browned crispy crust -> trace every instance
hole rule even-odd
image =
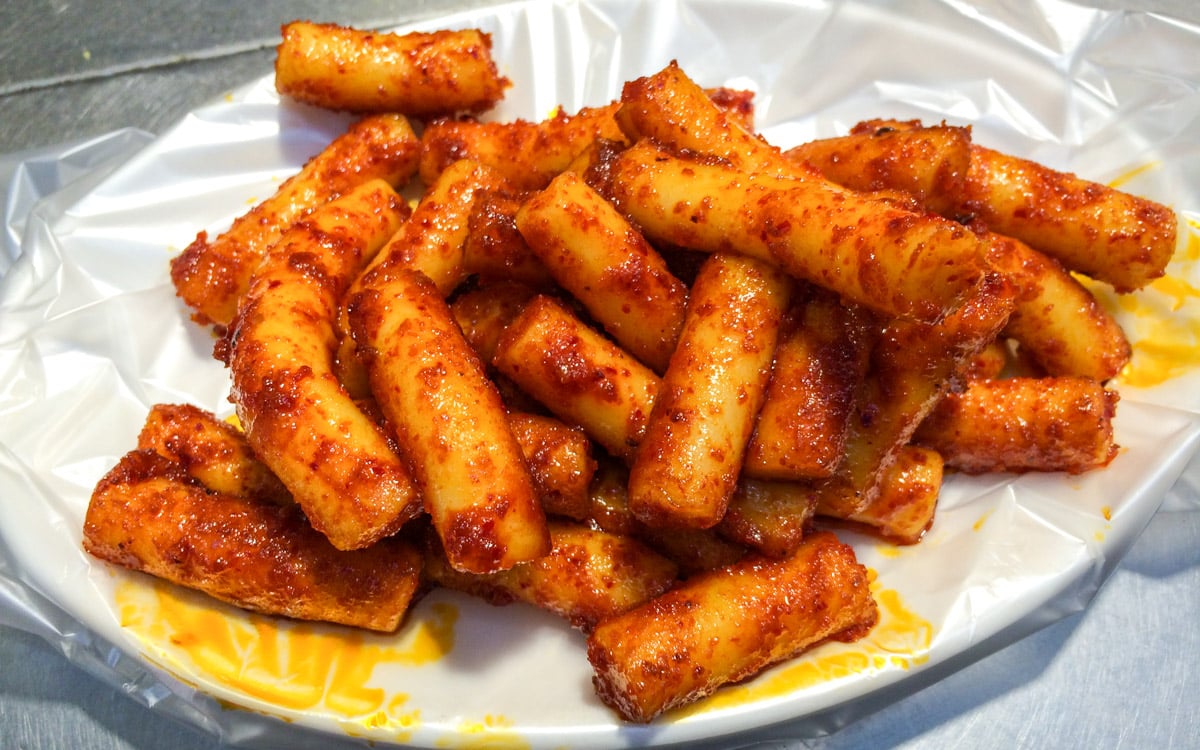
[[[744,472],[749,477],[772,480],[791,480],[827,477],[833,473],[844,452],[848,425],[857,392],[866,373],[876,322],[861,307],[845,304],[832,295],[810,288],[804,298],[796,302],[786,318],[776,347],[771,379],[746,452]]]
[[[444,169],[459,159],[470,159],[487,166],[501,175],[516,189],[535,190],[543,188],[598,139],[622,140],[623,136],[613,119],[618,106],[613,103],[605,106],[584,108],[572,115],[559,111],[547,119],[537,122],[522,120],[501,123],[459,119],[439,119],[428,124],[423,133],[419,175],[426,184],[431,184]]]
[[[96,486],[85,517],[83,543],[85,550],[97,558],[198,590],[245,609],[299,619],[324,621],[389,632],[398,626],[419,588],[421,554],[414,544],[395,538],[385,540],[368,549],[350,552],[339,551],[309,525],[298,508],[213,492],[188,475],[183,467],[150,450],[136,450],[126,454]]]
[[[969,128],[940,125],[924,127],[898,128],[881,123],[873,129],[865,127],[849,135],[812,141],[796,146],[785,153],[789,159],[809,164],[831,180],[851,188],[870,192],[900,190],[910,194],[928,209],[952,218],[960,206],[970,161],[971,133]]]
[[[755,480],[743,477],[739,482],[725,514],[715,530],[724,538],[746,546],[770,557],[783,557],[793,552],[811,531],[816,507],[816,499],[808,483],[800,482]]]
[[[504,571],[480,575],[458,572],[450,565],[435,538],[430,537],[426,554],[425,575],[439,585],[466,592],[500,606],[520,600],[565,618],[572,626],[588,631],[604,618],[622,613],[666,591],[676,581],[677,567],[673,562],[630,536],[593,529],[577,523],[556,520],[549,523],[552,548],[547,555]]]
[[[459,327],[468,341],[484,362],[490,363],[495,355],[499,341],[511,323],[535,294],[535,290],[521,283],[502,281],[486,281],[455,295],[451,305],[451,310]]]
[[[212,413],[189,404],[156,404],[150,410],[138,437],[137,448],[154,451],[182,465],[188,474],[200,481],[208,489],[227,494],[282,503],[292,503],[292,497],[282,483],[254,454],[240,429],[219,419]]]
[[[530,470],[544,509],[547,513],[577,519],[587,518],[589,509],[589,486],[596,469],[591,443],[582,429],[543,415],[509,411],[509,424]]]
[[[884,473],[928,413],[949,388],[964,366],[997,336],[1009,318],[1016,293],[1013,283],[1001,273],[988,273],[971,298],[951,316],[933,325],[897,319],[886,323],[871,354],[871,367],[860,391],[848,433],[845,455],[833,477],[818,487],[818,502],[828,507],[836,501],[839,516],[847,517],[860,511],[877,496]]]
[[[844,481],[824,484],[811,496],[817,501],[815,510],[823,522],[831,521],[873,534],[893,543],[906,545],[918,543],[933,523],[943,478],[944,462],[940,454],[930,448],[909,444],[900,449],[893,462],[882,471],[877,493],[863,506],[857,510],[858,500],[854,495],[854,488]]]
[[[718,534],[716,529],[695,529],[681,528],[661,529],[648,526],[635,517],[629,507],[628,488],[628,469],[624,464],[610,458],[600,461],[589,491],[589,511],[587,521],[591,526],[610,532],[634,536],[677,564],[681,576],[686,578],[700,572],[716,569],[735,562],[747,553],[745,547]]]
[[[485,281],[527,284],[536,288],[551,288],[553,279],[547,269],[533,252],[517,228],[515,216],[528,195],[501,190],[481,190],[472,205],[468,223],[468,231],[463,247],[463,269],[470,274],[475,274]]]

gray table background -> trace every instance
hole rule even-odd
[[[1089,607],[975,663],[830,736],[815,740],[768,743],[771,748],[948,747],[1042,748],[1200,748],[1200,501],[1200,462],[1195,460],[1158,514]],[[4,0],[0,7],[0,155],[36,149],[129,127],[160,133],[195,107],[270,69],[280,24],[298,17],[368,26],[400,22],[488,4],[479,0],[421,1],[345,0],[336,4],[285,0],[201,2],[194,0],[79,2],[68,0]],[[216,750],[217,740],[153,712],[74,666],[52,646],[22,631],[0,626],[0,750],[55,748]],[[1200,23],[1200,3],[1193,0],[1087,0],[1083,6],[1158,12]]]

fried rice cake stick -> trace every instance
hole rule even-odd
[[[539,494],[497,388],[486,376],[484,365],[464,337],[439,289],[418,270],[399,270],[361,292],[348,302],[350,324],[376,399],[396,437],[401,453],[407,460],[450,563],[456,570],[475,573],[493,573],[545,555],[551,548]]]
[[[297,505],[283,505],[211,491],[187,473],[182,466],[148,449],[129,452],[96,486],[87,511],[83,531],[83,548],[95,557],[193,589],[247,610],[299,619],[324,621],[384,632],[395,631],[418,592],[422,557],[416,545],[398,538],[388,539],[366,550],[340,551],[311,527]]]
[[[588,312],[624,349],[659,373],[665,370],[683,325],[688,296],[687,287],[671,274],[664,260],[618,210],[572,171],[557,176],[547,188],[529,198],[515,216],[516,226],[536,256],[559,284],[581,302]]]
[[[1063,264],[1068,269],[1108,283],[1119,293],[1135,290],[1162,276],[1176,249],[1179,220],[1169,206],[1023,158],[972,143],[960,197],[951,211],[962,219],[980,222],[992,231],[1018,239]],[[906,121],[879,119],[859,122],[845,139],[867,139],[877,133],[895,133],[896,140],[906,140],[931,130],[915,120]]]
[[[588,638],[588,658],[594,669],[593,683],[600,698],[625,720],[646,723],[668,710],[698,700],[723,685],[745,679],[778,662],[795,656],[828,638],[852,639],[863,636],[876,622],[879,610],[869,590],[868,574],[851,549],[827,531],[813,534],[791,555],[781,560],[751,555],[727,567],[694,576],[672,590],[628,612],[602,621]]]
[[[284,181],[274,194],[234,221],[229,229],[212,240],[203,232],[171,262],[170,274],[178,296],[195,311],[192,317],[201,324],[228,325],[236,312],[239,299],[246,293],[252,277],[268,250],[292,224],[317,207],[373,179],[382,179],[395,187],[407,182],[416,171],[420,153],[420,142],[405,117],[393,114],[367,117],[351,125],[345,132],[307,162],[298,173]]]
[[[971,156],[971,132],[969,128],[944,125],[900,129],[882,124],[873,130],[862,130],[854,134],[814,140],[795,146],[784,153],[788,160],[809,165],[831,180],[850,188],[867,192],[899,190],[911,195],[928,209],[953,219],[960,207]]]
[[[743,456],[766,392],[784,312],[791,301],[792,281],[770,265],[739,255],[713,254],[705,261],[691,290],[685,321],[653,406],[642,441],[632,462],[629,483],[630,507],[638,518],[652,527],[710,528],[721,520],[741,474]]]
[[[480,597],[495,605],[524,602],[560,616],[573,626],[587,632],[600,620],[626,611],[666,591],[676,581],[677,565],[631,536],[598,530],[575,522],[552,520],[549,525],[553,549],[546,555],[504,571],[481,575],[458,572],[449,565],[435,541],[426,548],[425,576],[439,585]]]
[[[149,411],[137,441],[137,449],[152,450],[182,465],[188,473],[210,489],[224,494],[289,504],[293,502],[290,494],[277,477],[254,454],[240,429],[231,423],[218,419],[213,413],[188,404],[155,404]]]
[[[288,488],[313,525],[341,550],[367,546],[394,532],[421,511],[421,503],[408,470],[379,426],[359,409],[334,374],[335,322],[341,298],[357,273],[396,229],[405,214],[403,201],[386,183],[376,180],[329,204],[295,226],[273,249],[257,274],[228,334],[226,356],[232,375],[231,398],[252,449]]]
[[[566,423],[581,426],[588,435],[612,455],[630,459],[644,436],[647,422],[659,387],[659,378],[652,370],[579,318],[562,302],[550,296],[537,295],[508,326],[496,345],[493,366]]]
[[[493,59],[491,35],[476,29],[440,30],[429,32],[389,33],[297,20],[282,26],[282,40],[276,51],[275,82],[278,93],[323,108],[361,112],[398,112],[416,118],[488,110],[501,100],[511,82],[499,73]]]
[[[1063,471],[1076,474],[1107,465],[1117,454],[1112,422],[1120,395],[1089,378],[1064,376],[1041,378],[1018,377],[971,381],[962,390],[948,393],[921,424],[914,439],[941,452],[947,466],[972,474],[1006,471]]]
[[[611,166],[611,189],[616,205],[652,240],[708,253],[739,253],[772,263],[794,277],[821,286],[882,315],[934,322],[954,312],[966,299],[985,271],[984,243],[974,233],[954,222],[839,186],[824,179],[799,179],[736,169],[714,161],[675,155],[645,138],[619,154]]]
[[[422,134],[422,151],[419,168],[420,178],[431,185],[442,171],[458,160],[469,159],[493,169],[518,190],[538,190],[543,188],[558,174],[568,169],[574,160],[598,139],[623,141],[623,136],[613,117],[619,105],[612,103],[604,106],[583,108],[571,115],[560,110],[542,121],[483,122],[469,119],[441,118],[428,123]]]

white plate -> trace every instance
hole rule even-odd
[[[252,616],[96,562],[80,550],[81,525],[91,487],[133,443],[148,406],[158,402],[187,402],[229,414],[227,373],[210,357],[211,337],[189,322],[169,283],[166,263],[202,229],[218,233],[339,132],[348,119],[277,100],[269,75],[196,112],[82,195],[69,192],[34,211],[27,224],[22,256],[0,284],[0,583],[19,593],[1,599],[24,619],[53,621],[68,654],[103,672],[151,704],[237,743],[309,727],[317,739],[346,736],[432,747],[496,743],[585,748],[695,742],[799,719],[798,734],[843,723],[1071,611],[1082,608],[1151,516],[1200,441],[1200,378],[1194,365],[1200,310],[1196,289],[1198,183],[1195,72],[1182,69],[1197,31],[1147,16],[1106,14],[1048,0],[1013,16],[1005,3],[906,0],[882,8],[859,2],[564,2],[508,5],[424,23],[420,28],[477,26],[494,34],[496,60],[515,84],[493,117],[539,119],[559,105],[570,111],[611,101],[625,80],[657,71],[673,58],[701,84],[754,88],[761,131],[779,146],[840,133],[859,119],[881,116],[974,124],[975,140],[1172,204],[1184,219],[1180,250],[1168,280],[1124,302],[1120,312],[1135,340],[1134,386],[1123,385],[1116,432],[1123,451],[1107,469],[1077,477],[1055,475],[952,477],[946,484],[935,525],[921,545],[899,549],[845,533],[874,572],[885,619],[861,643],[828,646],[647,727],[623,725],[593,696],[582,636],[550,616],[517,605],[500,609],[441,591],[422,602],[398,634],[384,637]],[[1149,339],[1170,344],[1165,354],[1145,345]]]

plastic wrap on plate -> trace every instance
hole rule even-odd
[[[882,621],[865,639],[852,644],[832,643],[647,726],[624,726],[593,696],[582,636],[544,613],[517,607],[498,608],[440,591],[421,601],[399,633],[383,636],[254,616],[91,559],[81,551],[81,522],[93,484],[132,446],[150,404],[182,401],[228,415],[228,373],[211,357],[212,335],[192,322],[169,283],[167,264],[199,231],[219,232],[344,128],[348,117],[278,100],[269,75],[196,112],[142,149],[135,135],[39,154],[12,167],[0,306],[0,621],[41,634],[77,662],[150,705],[242,745],[268,744],[286,732],[294,745],[325,746],[332,736],[429,747],[491,741],[543,746],[607,747],[717,740],[786,723],[789,736],[827,732],[1087,604],[1187,466],[1200,440],[1200,196],[1195,49],[1200,29],[1143,14],[1101,12],[1050,0],[1016,15],[1006,3],[909,0],[882,7],[860,2],[676,2],[565,2],[517,4],[429,21],[419,29],[478,27],[493,34],[495,59],[514,84],[490,119],[533,119],[612,101],[626,80],[657,71],[675,59],[696,82],[755,90],[756,124],[767,139],[782,147],[844,132],[858,120],[882,117],[972,125],[974,141],[1163,202],[1180,215],[1180,243],[1165,278],[1121,299],[1106,297],[1133,340],[1133,361],[1121,380],[1116,436],[1122,450],[1108,468],[1076,476],[1055,474],[952,476],[943,488],[935,523],[920,545],[900,548],[844,532],[874,574]],[[1174,508],[1195,504],[1193,489],[1172,494]]]

